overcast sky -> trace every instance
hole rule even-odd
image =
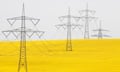
[[[105,34],[111,35],[113,39],[114,38],[120,37],[120,0],[0,0],[0,31],[17,28],[21,25],[20,24],[19,22],[15,22],[17,23],[11,27],[6,20],[8,18],[17,17],[15,16],[20,16],[22,11],[22,5],[24,2],[25,6],[26,16],[37,18],[38,18],[41,20],[38,25],[37,28],[33,26],[31,22],[26,23],[27,27],[28,27],[41,30],[46,32],[43,37],[43,38],[48,39],[65,39],[66,37],[66,30],[61,29],[59,30],[56,29],[54,25],[61,24],[61,23],[58,18],[60,16],[62,16],[67,15],[69,6],[71,9],[71,14],[76,16],[80,16],[79,11],[86,8],[86,4],[88,3],[89,7],[90,10],[94,10],[97,12],[92,16],[98,17],[98,20],[96,21],[102,20],[102,27],[105,29],[111,30],[109,32],[105,32]],[[84,28],[80,29],[82,30],[77,29],[72,32],[72,38],[74,39],[78,39],[83,38]],[[98,28],[98,22],[93,22],[91,23],[90,24],[90,35],[94,34],[92,31],[92,29],[94,29]],[[1,32],[0,34],[0,39],[5,39]],[[85,24],[83,23],[79,23],[83,25]]]

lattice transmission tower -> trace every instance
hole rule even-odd
[[[26,46],[26,39],[27,37],[31,38],[34,34],[38,36],[40,39],[41,37],[44,33],[44,31],[34,30],[26,28],[27,27],[26,24],[26,20],[28,20],[32,22],[35,27],[38,23],[39,23],[40,19],[33,18],[31,17],[25,16],[25,8],[23,3],[22,14],[23,15],[18,17],[8,18],[7,20],[11,26],[12,25],[15,23],[15,22],[20,20],[21,22],[21,26],[18,28],[11,30],[2,31],[5,36],[6,37],[7,37],[11,34],[13,34],[17,39],[20,35],[20,52],[19,59],[18,68],[18,72],[28,72],[27,65],[27,61]]]
[[[95,13],[95,11],[94,10],[90,10],[88,7],[88,3],[86,6],[86,9],[85,10],[81,10],[78,12],[82,15],[81,18],[85,23],[84,27],[85,25],[84,30],[85,28],[84,33],[84,39],[89,39],[90,38],[90,34],[89,27],[90,23],[92,20],[96,20],[98,18],[93,16]]]
[[[102,22],[100,20],[99,24],[99,28],[92,31],[96,32],[98,33],[91,36],[94,37],[98,37],[98,39],[103,39],[105,37],[112,37],[110,36],[102,33],[104,32],[108,32],[110,30],[103,29],[102,26]]]
[[[80,19],[80,17],[74,16],[71,15],[71,12],[69,7],[68,11],[68,15],[63,16],[59,17],[60,21],[62,22],[66,19],[67,19],[67,23],[63,23],[63,24],[56,25],[56,28],[59,29],[62,27],[62,28],[67,30],[67,38],[66,47],[66,51],[72,51],[72,38],[71,34],[72,30],[77,28],[80,29],[81,29],[81,26],[83,25],[77,24],[72,23],[72,19],[74,19],[77,23]]]

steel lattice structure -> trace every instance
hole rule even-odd
[[[28,20],[32,22],[35,26],[39,23],[40,19],[38,19],[30,17],[25,16],[25,8],[23,3],[22,16],[12,18],[8,18],[7,21],[8,21],[10,25],[12,25],[18,20],[22,21],[21,22],[21,27],[20,27],[16,29],[10,30],[2,31],[5,36],[6,37],[7,37],[11,34],[13,34],[17,39],[20,35],[20,52],[19,61],[18,68],[18,72],[28,72],[27,65],[27,60],[26,55],[27,57],[26,52],[26,37],[28,36],[30,38],[35,34],[40,38],[44,33],[44,31],[33,30],[31,29],[26,28],[26,20]]]
[[[59,17],[60,21],[64,21],[64,19],[67,19],[67,23],[56,25],[56,28],[59,29],[62,27],[63,29],[67,29],[67,38],[66,47],[66,51],[72,51],[72,44],[71,33],[72,29],[77,29],[75,28],[81,29],[81,26],[83,25],[71,23],[73,22],[70,20],[74,19],[77,23],[80,19],[80,17],[74,16],[71,15],[70,9],[69,7],[68,14],[69,15]]]
[[[98,37],[98,39],[103,39],[103,37],[111,37],[109,35],[103,34],[103,31],[106,32],[104,31],[108,32],[108,30],[104,29],[102,29],[102,24],[100,20],[99,25],[99,29],[92,30],[95,32],[99,32],[96,34],[92,35],[92,37]]]
[[[88,5],[88,3],[85,10],[80,10],[79,12],[80,14],[84,14],[85,15],[81,16],[81,18],[85,23],[84,38],[85,39],[89,39],[90,38],[89,25],[91,20],[96,19],[98,18],[93,16],[92,15],[96,12],[93,10],[89,10]]]

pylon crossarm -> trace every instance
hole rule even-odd
[[[98,37],[98,35],[96,34],[94,35],[90,35],[93,37]]]
[[[91,36],[93,37],[99,37],[101,35],[96,34],[94,35]],[[102,37],[112,37],[109,35],[102,35]]]
[[[40,31],[35,34],[40,38],[44,35],[45,32],[44,31]]]
[[[95,10],[90,10],[86,9],[84,10],[80,10],[79,12],[80,14],[84,14],[86,11],[89,15],[90,14],[94,15],[96,12]]]
[[[73,30],[78,28],[79,29],[80,29],[84,26],[82,25],[76,24],[72,24],[71,26]]]
[[[24,20],[22,19],[26,20],[30,20],[34,25],[37,25],[39,23],[40,19],[30,17],[24,16],[20,16],[18,17],[8,18],[7,20],[10,25],[13,25],[16,21],[17,20]]]
[[[8,36],[12,34],[13,36],[14,34],[14,36],[17,40],[20,34],[20,32],[18,33],[19,32],[8,31],[4,31],[2,32],[5,37],[8,38]]]
[[[69,18],[67,17],[76,18],[81,18],[81,17],[69,15],[65,15],[67,16],[62,16],[58,17],[59,19],[62,18]]]
[[[72,16],[68,16],[64,17],[66,16],[63,16],[59,17],[59,19],[62,23],[65,19],[71,18],[75,20],[77,23],[81,18],[82,17]]]
[[[36,18],[30,17],[25,16],[25,20],[29,20],[35,25],[37,25],[39,22],[41,20]]]
[[[82,21],[86,21],[86,18],[89,22],[93,20],[95,21],[99,18],[96,17],[88,16],[82,16],[81,19]]]
[[[56,28],[59,29],[61,28],[66,29],[67,24],[58,24],[60,25],[55,25]]]
[[[66,16],[62,16],[58,17],[59,19],[62,18],[68,18],[68,15],[64,15]]]
[[[84,19],[82,18],[94,19],[99,19],[97,17],[87,16],[82,16],[79,18]]]
[[[7,19],[8,23],[12,26],[16,21],[15,19]]]
[[[16,17],[6,19],[8,20],[23,20],[23,18],[26,20],[41,20],[39,19],[30,17],[24,16],[20,16]]]
[[[105,37],[112,37],[109,35],[102,35]]]
[[[37,35],[40,39],[42,35],[43,37],[44,31],[33,31],[31,32],[27,32],[26,34],[30,39],[34,34]]]
[[[61,16],[57,18],[62,22],[69,17],[67,14],[66,16]]]
[[[79,10],[79,12],[87,12],[85,11],[92,12],[97,12],[95,10],[85,9],[83,10]]]
[[[2,31],[3,35],[7,38],[11,33],[13,35],[18,39],[21,34],[21,32],[25,32],[26,33],[26,37],[27,35],[30,39],[35,33],[39,38],[44,34],[44,31],[33,30],[29,29],[24,31],[22,31],[18,29],[19,30],[12,30]]]
[[[3,35],[7,38],[11,33],[12,32],[6,32],[2,31]]]
[[[108,31],[110,30],[100,29],[96,29],[94,30],[92,31]]]
[[[22,16],[17,16],[19,17],[7,18],[7,20],[21,20]]]
[[[73,17],[76,22],[79,22],[81,18],[82,17]]]

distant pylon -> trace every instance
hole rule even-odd
[[[15,20],[20,20],[21,21],[21,25],[20,28],[15,29],[11,30],[3,31],[3,33],[5,36],[6,37],[7,37],[11,34],[13,34],[17,39],[19,35],[20,37],[20,53],[18,67],[18,72],[28,72],[27,65],[27,59],[26,55],[27,57],[26,52],[26,37],[27,35],[30,39],[35,33],[39,38],[45,33],[42,31],[40,31],[29,29],[26,28],[26,20],[29,20],[30,21],[36,26],[40,20],[41,19],[37,19],[25,16],[25,8],[23,3],[22,16],[18,17],[11,18],[7,19],[10,25],[12,25],[17,21]]]
[[[80,10],[80,14],[81,12],[83,14],[84,12],[84,16],[81,16],[81,19],[84,20],[85,24],[84,37],[84,39],[89,39],[90,37],[89,26],[90,22],[92,19],[96,19],[97,18],[89,15],[91,15],[95,13],[95,11],[93,10],[89,10],[88,5],[88,4],[87,2],[86,9],[84,10]]]
[[[72,42],[71,33],[72,29],[76,29],[77,28],[81,29],[81,25],[77,24],[74,24],[70,21],[73,19],[75,19],[76,22],[78,22],[80,18],[81,17],[73,16],[71,15],[70,8],[68,10],[68,15],[59,17],[60,21],[63,21],[66,17],[67,21],[67,25],[66,23],[64,24],[60,24],[55,26],[59,29],[61,26],[63,29],[67,29],[67,38],[66,47],[66,51],[72,51]]]
[[[102,24],[100,20],[99,25],[99,29],[92,30],[99,33],[91,36],[94,37],[98,37],[98,39],[103,39],[103,37],[111,37],[108,35],[103,34],[103,31],[107,31],[109,30],[102,29]]]

